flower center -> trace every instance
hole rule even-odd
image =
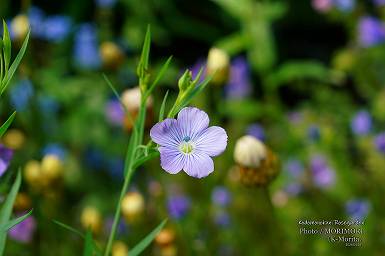
[[[185,136],[183,139],[183,140],[179,146],[179,150],[184,153],[186,154],[190,154],[193,150],[194,149],[194,145],[189,136]]]

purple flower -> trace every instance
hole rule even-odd
[[[229,81],[225,88],[226,94],[228,98],[243,98],[248,96],[251,92],[252,85],[250,79],[250,72],[248,64],[246,60],[242,57],[238,57],[233,61],[231,65]]]
[[[251,125],[247,127],[247,134],[252,136],[262,141],[265,141],[265,134],[264,130],[262,126],[256,123],[255,124],[251,124]]]
[[[119,126],[123,124],[124,116],[125,114],[123,108],[118,100],[109,100],[111,101],[107,102],[106,111],[106,115],[108,119],[111,124]]]
[[[9,236],[13,239],[20,242],[25,243],[27,243],[31,241],[36,227],[36,222],[33,216],[30,216],[23,221],[19,223],[11,229],[9,231]]]
[[[295,196],[299,194],[303,189],[302,185],[298,183],[291,183],[286,186],[285,191],[290,195]]]
[[[371,129],[372,124],[372,120],[370,114],[366,110],[362,110],[356,113],[356,114],[351,121],[351,126],[352,132],[356,135],[365,135],[369,133]]]
[[[335,171],[328,166],[324,157],[320,155],[316,155],[311,159],[311,163],[310,165],[313,176],[313,181],[316,186],[322,188],[328,187],[332,186],[335,182]]]
[[[348,201],[345,206],[346,213],[354,220],[361,220],[365,219],[368,214],[370,210],[370,203],[366,200],[354,199]]]
[[[285,165],[285,169],[294,177],[298,177],[302,174],[304,170],[304,166],[303,165],[299,160],[295,159],[291,159],[287,161]]]
[[[385,0],[373,0],[373,3],[377,6],[384,6],[385,4]]]
[[[0,144],[0,177],[2,176],[7,169],[13,156],[13,151],[10,149],[9,149],[2,144]]]
[[[385,40],[385,28],[382,22],[378,19],[374,17],[367,16],[363,16],[359,21],[358,28],[358,40],[360,44],[364,47],[368,47],[376,45],[384,42]]]
[[[189,176],[200,178],[207,176],[214,170],[214,164],[211,157],[221,154],[225,149],[227,145],[227,134],[223,128],[216,126],[208,127],[209,123],[209,117],[205,112],[193,107],[185,107],[179,113],[177,119],[173,119],[169,118],[153,126],[150,131],[150,135],[153,141],[161,146],[159,148],[162,168],[171,174],[175,174],[183,169]]]
[[[231,196],[229,192],[225,187],[219,186],[217,187],[215,187],[212,193],[211,197],[213,202],[218,205],[223,206],[225,206],[229,204],[231,200]]]
[[[191,204],[191,202],[189,198],[183,195],[173,195],[175,196],[170,196],[167,201],[167,206],[169,214],[172,218],[177,219],[183,218],[190,208]]]
[[[374,142],[375,146],[378,151],[385,154],[385,132],[383,132],[381,133],[376,136],[375,135]]]
[[[321,12],[326,12],[330,10],[331,9],[333,5],[333,1],[331,0],[312,0],[312,6],[316,11]]]

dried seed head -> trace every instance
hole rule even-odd
[[[247,135],[238,139],[235,146],[234,153],[234,159],[236,163],[242,166],[250,168],[258,168],[260,165],[262,160],[266,158],[266,148],[264,144],[259,140],[252,136]]]

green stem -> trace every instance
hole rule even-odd
[[[113,224],[109,236],[107,245],[104,256],[108,256],[110,253],[113,241],[114,241],[116,231],[120,217],[120,213],[121,203],[126,192],[128,188],[128,186],[130,182],[133,171],[132,168],[130,168],[125,178],[124,183],[122,188],[117,206],[115,212]]]

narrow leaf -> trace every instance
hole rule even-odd
[[[1,90],[0,95],[2,94],[8,85],[12,78],[22,59],[25,53],[27,47],[30,34],[30,32],[28,32],[21,48],[16,57],[5,76],[3,80],[3,84]]]
[[[212,76],[208,76],[204,81],[196,86],[189,94],[182,103],[180,107],[179,107],[177,112],[179,112],[180,109],[188,105],[192,100],[192,99],[204,90],[211,80],[212,78]]]
[[[6,121],[0,128],[0,138],[2,137],[9,127],[13,121],[15,117],[16,113],[15,111]]]
[[[171,55],[163,65],[159,72],[158,73],[155,79],[151,85],[146,93],[147,95],[145,96],[149,96],[152,92],[156,86],[162,78],[164,75],[172,59],[172,57]]]
[[[167,91],[163,99],[160,110],[159,115],[159,122],[161,122],[164,118],[165,107],[169,91],[167,89]]]
[[[150,233],[141,241],[131,250],[130,250],[128,255],[131,256],[136,256],[143,252],[151,243],[159,232],[160,232],[166,223],[167,221],[167,219],[165,219]]]
[[[54,223],[61,227],[78,235],[83,238],[85,237],[83,233],[82,233],[76,229],[59,221],[55,220],[52,220]]]
[[[0,231],[1,233],[6,232],[13,227],[23,221],[28,217],[31,215],[33,210],[31,209],[29,212],[24,215],[12,220],[7,222],[7,223],[1,225],[0,227]]]
[[[148,25],[147,28],[144,42],[142,50],[141,59],[142,60],[140,60],[143,66],[143,68],[147,70],[148,69],[149,57],[150,50],[151,36],[151,32],[150,25]]]
[[[13,205],[20,187],[21,183],[21,171],[19,170],[17,174],[16,180],[12,186],[11,190],[6,199],[0,211],[0,225],[6,224],[9,220],[12,212]],[[8,232],[0,232],[0,255],[3,255],[4,250],[6,241],[7,233]]]
[[[93,256],[94,246],[94,244],[92,236],[92,232],[89,230],[88,229],[85,238],[85,243],[83,252],[83,256]]]
[[[3,19],[3,42],[4,56],[5,72],[7,72],[9,65],[11,57],[11,44],[10,35],[7,26],[6,22]]]

